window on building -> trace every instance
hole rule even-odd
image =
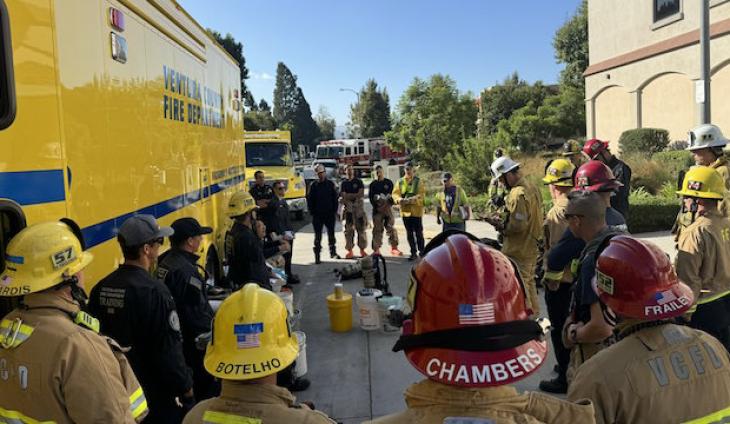
[[[15,115],[15,101],[12,59],[9,22],[7,8],[4,0],[0,0],[0,130],[8,127],[14,119]]]
[[[654,0],[654,23],[664,20],[680,13],[681,11],[681,0]]]

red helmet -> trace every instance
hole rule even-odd
[[[586,141],[583,147],[583,151],[590,159],[594,159],[603,151],[608,149],[608,142],[605,142],[598,139],[591,139]]]
[[[594,289],[603,303],[610,307],[617,314],[624,317],[653,321],[666,319],[681,315],[692,306],[694,296],[689,286],[680,282],[667,255],[656,244],[626,236],[615,236],[597,258],[596,273],[593,281]]]
[[[412,269],[409,297],[413,310],[411,319],[405,321],[402,335],[394,347],[394,351],[404,350],[408,360],[418,371],[433,380],[450,385],[470,387],[484,387],[510,384],[534,373],[544,362],[547,355],[545,336],[549,331],[549,323],[546,319],[530,320],[527,316],[532,312],[527,308],[524,288],[515,267],[504,254],[478,241],[473,235],[460,233],[446,233],[429,244],[425,258]]]
[[[617,180],[609,167],[603,163],[599,161],[592,160],[582,165],[578,170],[575,176],[575,189],[586,190],[594,192],[601,192],[612,191],[624,185]]]

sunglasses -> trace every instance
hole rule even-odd
[[[160,237],[161,238],[154,239],[147,243],[148,244],[152,245],[155,244],[163,245],[164,243],[164,238]]]

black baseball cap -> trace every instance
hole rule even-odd
[[[171,226],[175,233],[170,237],[172,241],[181,241],[194,236],[209,234],[213,231],[211,227],[207,227],[201,226],[195,218],[189,217],[181,218],[173,222]]]
[[[407,161],[405,164],[405,168],[412,168],[414,167],[412,161]]]
[[[449,172],[444,172],[442,175],[442,180],[445,181],[452,179],[452,174]]]

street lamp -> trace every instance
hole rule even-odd
[[[348,91],[353,93],[357,96],[358,102],[359,104],[360,98],[360,94],[356,90],[349,88],[340,88],[339,91],[341,92]]]
[[[710,23],[709,0],[700,0],[701,9],[700,22],[700,39],[701,61],[701,80],[697,82],[697,86],[696,90],[702,93],[697,96],[697,100],[700,105],[700,124],[706,124],[711,122],[711,86],[710,47]]]

